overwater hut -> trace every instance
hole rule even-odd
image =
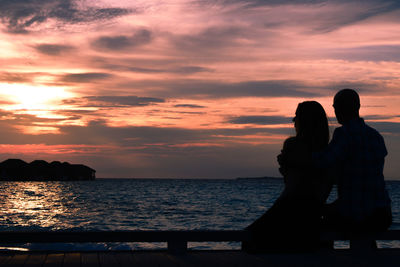
[[[49,180],[50,178],[50,167],[49,163],[43,160],[35,160],[30,163],[29,163],[27,167],[30,179],[33,180]]]
[[[28,174],[27,169],[28,163],[20,159],[8,159],[0,163],[0,179],[4,180],[8,180],[11,176],[14,180],[24,180]]]
[[[18,159],[9,159],[0,163],[0,180],[34,180],[38,181],[59,180],[95,180],[95,170],[87,166],[80,164],[72,164],[65,162],[54,161],[50,163],[43,160],[35,160],[30,163],[26,163],[25,161]]]

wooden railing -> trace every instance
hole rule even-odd
[[[0,232],[0,243],[85,243],[108,242],[167,242],[167,247],[170,252],[180,252],[187,251],[187,242],[240,242],[250,239],[250,233],[246,231],[234,230],[215,231],[211,230],[207,231],[202,231],[193,230],[189,231],[78,231],[54,231],[46,232],[42,231],[32,232],[33,231],[25,232],[20,231],[10,232],[6,231]]]
[[[78,231],[31,231],[27,232],[17,231],[0,231],[0,243],[85,243],[108,242],[167,242],[169,252],[182,252],[187,251],[187,242],[240,242],[250,240],[251,236],[250,232],[241,230],[205,231],[200,231],[195,230],[191,231]],[[390,230],[385,232],[373,233],[354,233],[326,232],[320,233],[321,240],[329,241],[344,240],[350,240],[350,249],[368,249],[367,241],[378,240],[400,240],[400,230]]]
[[[378,240],[383,241],[387,241],[400,240],[400,230],[389,230],[382,232],[367,232],[369,233],[363,232],[322,232],[320,235],[320,239],[326,241],[350,241],[350,250],[365,251],[373,249],[371,245],[373,242]]]

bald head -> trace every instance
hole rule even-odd
[[[350,120],[359,118],[360,100],[358,93],[352,89],[341,89],[335,96],[333,105],[335,110],[335,114],[337,119],[340,124],[343,124]]]

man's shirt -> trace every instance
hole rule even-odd
[[[376,130],[365,124],[364,119],[359,119],[350,121],[341,127],[335,129],[332,139],[328,147],[325,151],[317,153],[313,153],[313,162],[317,167],[324,168],[329,168],[333,170],[337,179],[338,193],[338,200],[339,210],[342,215],[350,218],[356,221],[361,221],[373,213],[377,208],[390,206],[390,199],[385,187],[383,172],[384,164],[384,159],[387,153],[383,138]]]

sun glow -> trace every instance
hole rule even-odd
[[[59,102],[63,99],[73,97],[73,93],[67,92],[63,87],[36,86],[20,84],[6,84],[2,83],[4,84],[0,84],[0,96],[5,100],[11,103],[4,107],[5,110],[22,110],[29,114],[37,115],[37,111],[46,111],[55,110],[59,109]]]

